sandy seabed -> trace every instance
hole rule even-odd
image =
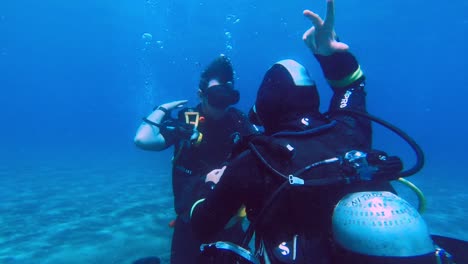
[[[45,162],[40,165],[18,166],[13,165],[0,167],[0,263],[6,264],[19,263],[69,264],[98,263],[130,263],[136,259],[148,256],[159,256],[163,263],[169,263],[170,242],[173,230],[167,224],[175,218],[172,203],[172,192],[169,165],[162,168],[143,166],[137,162],[95,163],[91,165],[69,166],[58,163]],[[468,192],[464,189],[467,184],[461,177],[460,180],[441,181],[440,174],[435,173],[426,174],[412,179],[425,192],[427,199],[427,210],[423,217],[427,222],[431,233],[446,235],[468,241],[468,212],[465,208],[468,201]],[[398,190],[404,198],[412,203],[417,203],[414,195],[406,188],[395,184]]]
[[[172,205],[172,192],[169,170],[159,171],[141,166],[104,166],[100,165],[78,169],[74,167],[48,165],[24,167],[1,168],[0,173],[0,263],[44,263],[48,264],[79,263],[130,263],[136,259],[147,256],[159,256],[163,263],[168,263],[172,230],[167,224],[175,217]]]

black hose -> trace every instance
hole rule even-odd
[[[416,162],[414,166],[409,169],[399,173],[398,177],[407,177],[415,174],[421,170],[424,165],[424,153],[418,144],[408,135],[403,131],[390,123],[367,113],[360,112],[349,110],[340,110],[327,113],[324,115],[346,113],[366,118],[379,124],[387,128],[399,136],[405,141],[406,141],[416,154]],[[270,206],[274,201],[280,192],[288,186],[289,181],[286,181],[273,193],[260,211],[255,220],[251,223],[244,236],[241,246],[246,247],[252,237],[259,220],[265,213]],[[263,164],[274,174],[278,175],[283,178],[288,179],[288,177],[271,166],[262,156],[256,147],[251,143],[249,143],[249,147],[256,157],[258,157]],[[309,169],[327,163],[319,162],[310,165],[300,171],[301,173]]]
[[[416,157],[416,162],[413,167],[399,173],[398,177],[407,177],[415,174],[421,170],[424,165],[424,154],[420,146],[408,135],[403,131],[397,127],[388,122],[367,113],[349,110],[339,110],[327,113],[327,115],[332,114],[348,113],[354,115],[366,118],[379,124],[387,128],[396,134],[409,144],[410,147],[414,150]]]

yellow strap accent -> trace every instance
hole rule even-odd
[[[240,221],[242,221],[246,216],[246,209],[245,205],[242,205],[239,209],[236,215],[232,217],[231,218],[225,226],[224,229],[228,229],[232,227]]]
[[[344,78],[340,80],[327,80],[329,84],[333,87],[337,87],[338,88],[347,86],[354,82],[363,76],[363,73],[360,67],[360,65],[357,70],[351,74]]]
[[[246,212],[246,206],[244,205],[242,205],[238,211],[238,214],[237,215],[242,218],[242,217],[246,217],[247,213]]]
[[[201,199],[195,202],[192,207],[190,211],[190,219],[192,216],[192,214],[196,206],[205,200],[205,198],[204,198],[202,199]]]
[[[196,147],[197,146],[201,143],[203,138],[203,134],[199,132],[199,134],[196,141],[193,143]]]
[[[199,123],[199,112],[185,112],[185,120],[187,124],[195,125],[193,126],[196,128],[197,128]]]

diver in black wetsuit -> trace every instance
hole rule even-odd
[[[148,150],[163,150],[173,145],[174,149],[172,176],[172,181],[174,197],[174,205],[177,216],[175,223],[171,251],[171,264],[186,264],[195,263],[199,252],[200,242],[193,237],[189,223],[189,211],[195,194],[200,186],[204,184],[206,174],[212,170],[218,168],[228,159],[236,140],[244,136],[257,132],[256,128],[251,124],[246,115],[239,110],[231,106],[239,101],[239,92],[233,88],[234,81],[233,70],[230,60],[222,54],[210,64],[202,73],[198,92],[201,103],[195,107],[180,109],[187,101],[186,100],[170,102],[155,108],[151,114],[144,119],[135,136],[135,142],[138,147]],[[220,234],[221,237],[234,242],[242,238],[243,232],[239,223]],[[176,118],[172,118],[170,112],[175,109],[179,110]]]
[[[306,44],[311,49],[322,68],[324,75],[334,92],[327,115],[319,112],[319,96],[314,82],[302,65],[292,60],[283,60],[276,63],[266,72],[250,115],[265,128],[265,136],[256,136],[245,141],[245,150],[216,174],[208,174],[204,192],[194,204],[191,211],[192,228],[197,237],[206,241],[212,241],[212,234],[220,230],[241,205],[246,205],[247,217],[252,222],[241,247],[228,243],[209,244],[204,246],[204,261],[218,262],[217,257],[228,257],[229,253],[234,252],[234,260],[253,263],[435,263],[434,247],[425,225],[417,212],[411,210],[408,205],[395,195],[389,181],[399,174],[403,166],[399,158],[371,148],[372,131],[369,120],[352,112],[366,113],[365,77],[357,61],[345,44],[337,41],[334,29],[334,0],[328,0],[327,16],[325,21],[308,9],[303,13],[315,25],[302,36]],[[255,244],[254,255],[245,250],[255,231]]]

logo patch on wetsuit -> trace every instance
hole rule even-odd
[[[287,247],[286,242],[283,242],[277,247],[281,250],[280,253],[285,256],[289,254],[290,252],[289,248]]]
[[[236,132],[232,134],[231,137],[233,143],[236,144],[239,142],[240,142],[241,138],[241,134],[238,132]]]
[[[294,247],[293,243],[291,242],[283,242],[273,249],[273,254],[275,259],[282,263],[294,263],[295,261]]]
[[[346,91],[346,92],[341,100],[340,107],[340,108],[344,108],[347,107],[348,101],[351,94],[351,91],[347,90],[349,91]]]

